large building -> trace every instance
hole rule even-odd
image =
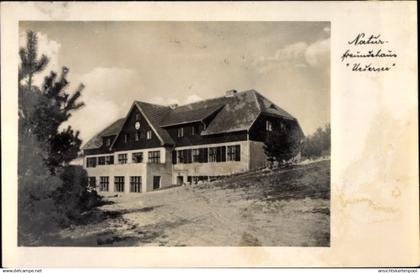
[[[164,106],[138,101],[134,101],[126,117],[116,120],[86,143],[83,147],[84,158],[83,163],[88,173],[90,185],[97,187],[100,192],[146,192],[161,188],[179,184],[195,183],[201,180],[210,181],[235,173],[244,172],[266,166],[267,161],[263,149],[264,141],[269,133],[276,127],[287,132],[295,128],[303,135],[297,120],[288,113],[254,90],[239,92],[231,90],[226,92],[225,96],[201,101],[181,106],[174,105]]]

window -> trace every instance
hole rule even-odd
[[[200,150],[198,149],[193,149],[192,152],[192,162],[200,162]]]
[[[178,150],[177,153],[177,157],[178,163],[192,163],[192,150],[190,149],[187,149],[183,150]]]
[[[234,145],[232,146],[227,146],[227,161],[240,161],[240,145]]]
[[[286,130],[286,126],[282,121],[280,124],[280,128],[282,131]]]
[[[126,164],[127,162],[127,154],[118,154],[118,163],[121,164]]]
[[[266,131],[271,132],[272,130],[272,125],[271,121],[268,121],[267,119],[266,124]]]
[[[110,165],[114,164],[114,156],[112,155],[108,156],[105,157],[106,165]]]
[[[108,138],[106,140],[106,146],[110,146],[111,144],[111,140],[112,139]]]
[[[142,177],[140,176],[131,176],[130,179],[130,192],[141,192]]]
[[[180,163],[184,163],[184,155],[183,150],[178,150],[177,152],[176,150],[177,156],[177,162]]]
[[[91,158],[87,158],[86,161],[86,166],[87,168],[96,167],[96,163],[97,161],[96,157],[89,157]]]
[[[140,139],[140,134],[141,133],[137,132],[135,134],[135,141],[139,141]]]
[[[172,163],[175,164],[177,163],[177,151],[173,150],[172,153]]]
[[[225,162],[226,160],[226,146],[219,146],[221,147],[216,147],[216,162]]]
[[[192,136],[196,135],[199,135],[200,133],[199,129],[199,125],[193,125],[191,128],[191,134]]]
[[[200,157],[199,162],[206,163],[208,162],[208,148],[201,148],[199,149],[200,151]]]
[[[209,149],[209,162],[216,162],[216,147],[212,147],[210,148]]]
[[[178,138],[182,138],[184,135],[184,128],[182,127],[180,128],[178,128],[178,130],[177,134]]]
[[[160,188],[160,181],[161,177],[159,176],[153,176],[153,189],[156,189]]]
[[[99,157],[98,158],[98,165],[105,165],[106,159],[105,161],[105,156],[101,156]]]
[[[132,162],[135,163],[142,163],[143,161],[143,153],[141,152],[136,152],[138,153],[133,153],[132,156]]]
[[[183,185],[184,183],[184,177],[182,176],[177,176],[177,185]]]
[[[124,143],[128,143],[129,138],[129,134],[125,134],[124,137]]]
[[[117,192],[124,192],[124,176],[115,176],[114,179],[114,191]]]
[[[148,154],[149,163],[160,163],[160,151],[150,151]]]
[[[101,176],[100,179],[100,191],[107,192],[109,191],[109,177],[107,176]]]
[[[192,150],[190,149],[186,150],[184,150],[184,159],[185,163],[192,163]]]
[[[152,131],[151,130],[147,130],[146,135],[146,137],[149,141],[152,137]]]
[[[88,177],[88,186],[91,187],[96,188],[96,177]]]
[[[136,121],[140,120],[140,114],[136,113],[138,114],[135,115]]]

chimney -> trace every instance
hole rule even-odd
[[[178,104],[172,104],[168,106],[172,109],[174,109],[178,107]]]
[[[233,89],[231,90],[226,91],[225,96],[226,97],[233,97],[237,92],[238,91]]]

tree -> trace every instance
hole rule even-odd
[[[302,152],[302,156],[309,158],[314,158],[329,154],[330,154],[331,141],[330,140],[331,130],[329,123],[323,127],[318,128],[313,134],[309,136],[304,140]]]
[[[86,204],[98,204],[99,198],[96,193],[87,190],[87,175],[81,167],[70,166],[69,162],[77,157],[81,143],[79,132],[75,131],[69,126],[62,130],[61,125],[71,117],[71,113],[84,105],[79,99],[84,86],[80,85],[73,94],[67,93],[66,89],[69,84],[66,77],[70,69],[63,66],[60,77],[53,71],[45,78],[41,88],[33,84],[33,77],[44,70],[48,62],[48,57],[42,55],[38,60],[37,51],[37,34],[30,31],[27,34],[27,41],[26,48],[21,48],[19,52],[21,63],[19,67],[18,78],[19,95],[18,104],[19,134],[18,163],[18,224],[19,244],[37,244],[47,233],[60,225],[67,224],[78,214],[93,206]],[[66,204],[62,204],[64,199]]]
[[[284,130],[277,126],[268,134],[268,135],[264,144],[264,151],[268,158],[268,160],[271,164],[271,165],[275,162],[282,164],[289,161],[294,158],[298,155],[301,147],[301,143],[302,135],[300,131],[297,127],[293,127],[288,130]]]
[[[48,58],[43,54],[39,60],[37,58],[37,35],[30,30],[27,34],[27,43],[26,48],[21,48],[19,52],[21,63],[19,70],[19,116],[20,126],[22,134],[36,136],[37,140],[46,152],[44,160],[52,173],[56,173],[56,168],[61,167],[75,158],[80,150],[81,141],[79,138],[79,132],[74,132],[70,126],[59,132],[60,125],[68,120],[71,116],[72,112],[82,107],[84,103],[78,101],[84,87],[82,83],[72,95],[66,93],[66,88],[68,84],[66,77],[69,71],[68,67],[63,67],[61,75],[58,77],[56,73],[52,71],[45,79],[41,89],[33,85],[32,80],[34,75],[43,71],[48,63]],[[26,85],[21,82],[27,79]]]

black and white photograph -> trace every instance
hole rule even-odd
[[[23,21],[19,23],[18,128],[18,246],[95,246],[102,247],[133,246],[277,246],[330,247],[330,198],[330,21],[286,22],[126,21]]]
[[[7,2],[0,2],[1,70],[1,211],[2,253],[0,262],[7,272],[39,272],[53,268],[83,271],[144,270],[150,268],[178,270],[193,268],[232,270],[245,268],[295,270],[353,267],[384,271],[397,267],[408,272],[419,264],[418,73],[417,3],[413,1],[289,1],[93,2]]]

